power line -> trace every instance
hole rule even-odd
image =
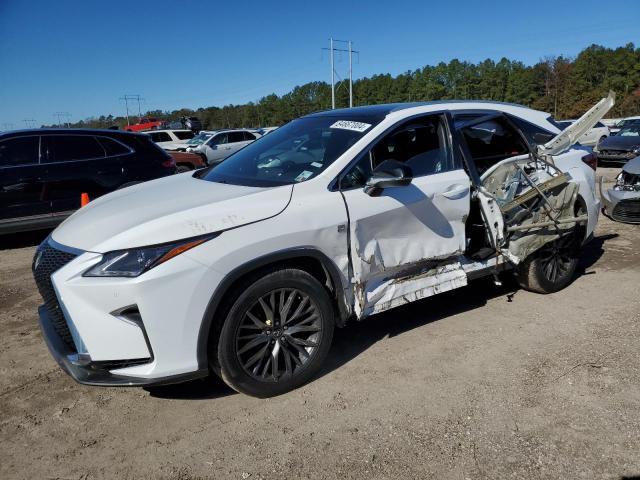
[[[358,55],[361,52],[353,50],[352,46],[353,42],[350,40],[339,40],[330,38],[329,48],[324,48],[321,50],[329,50],[330,54],[331,81],[332,103],[332,109],[335,109],[335,77],[337,73],[335,69],[334,52],[347,52],[349,56],[349,107],[353,108],[353,78],[352,69],[353,63],[352,59],[354,53]],[[348,49],[343,49],[334,47],[335,42],[343,43],[348,45]]]
[[[66,127],[69,127],[69,122],[71,115],[70,113],[66,112],[54,112],[52,116],[57,117],[58,121],[58,127],[62,127],[63,122]],[[66,120],[64,123],[61,118],[65,118]]]
[[[130,125],[129,114],[129,110],[128,101],[137,101],[138,105],[138,110],[139,120],[141,117],[141,107],[140,105],[142,100],[145,100],[138,94],[126,94],[120,98],[121,102],[123,99],[125,103],[126,111],[127,125]]]

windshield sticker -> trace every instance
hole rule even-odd
[[[301,182],[307,179],[313,175],[313,172],[305,170],[306,171],[301,172],[295,179],[296,182]]]
[[[322,163],[316,162],[315,161],[310,164],[310,165],[317,168],[321,168],[323,166]]]
[[[344,120],[340,120],[331,125],[330,128],[347,130],[359,132],[361,133],[367,130],[372,125],[366,123]]]

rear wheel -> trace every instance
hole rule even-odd
[[[329,349],[333,335],[334,323],[332,303],[324,287],[312,276],[306,272],[295,269],[286,269],[272,272],[250,281],[239,289],[240,293],[231,307],[221,328],[217,345],[217,364],[213,367],[228,385],[240,392],[259,397],[269,397],[289,391],[309,381],[320,369]]]
[[[576,225],[573,229],[554,241],[548,243],[524,260],[517,268],[516,275],[518,282],[523,289],[544,294],[553,293],[563,289],[572,281],[578,264],[581,244],[584,237],[584,225]],[[584,209],[579,206],[576,210],[576,216],[584,215]]]

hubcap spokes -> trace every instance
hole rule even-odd
[[[550,282],[555,282],[569,270],[572,260],[572,256],[576,247],[575,242],[574,235],[566,234],[566,235],[548,244],[540,250],[539,256],[542,266],[544,275]]]
[[[293,376],[315,354],[322,335],[321,320],[318,308],[308,295],[296,289],[279,289],[268,293],[259,298],[245,313],[236,335],[236,353],[239,361],[246,373],[261,381],[276,381]]]

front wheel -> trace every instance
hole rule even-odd
[[[295,269],[285,269],[271,272],[249,281],[238,290],[239,294],[230,308],[220,331],[217,347],[217,365],[213,366],[227,384],[239,392],[258,397],[268,397],[281,394],[301,386],[312,378],[321,367],[331,345],[334,327],[333,309],[329,295],[323,286],[307,272]]]

